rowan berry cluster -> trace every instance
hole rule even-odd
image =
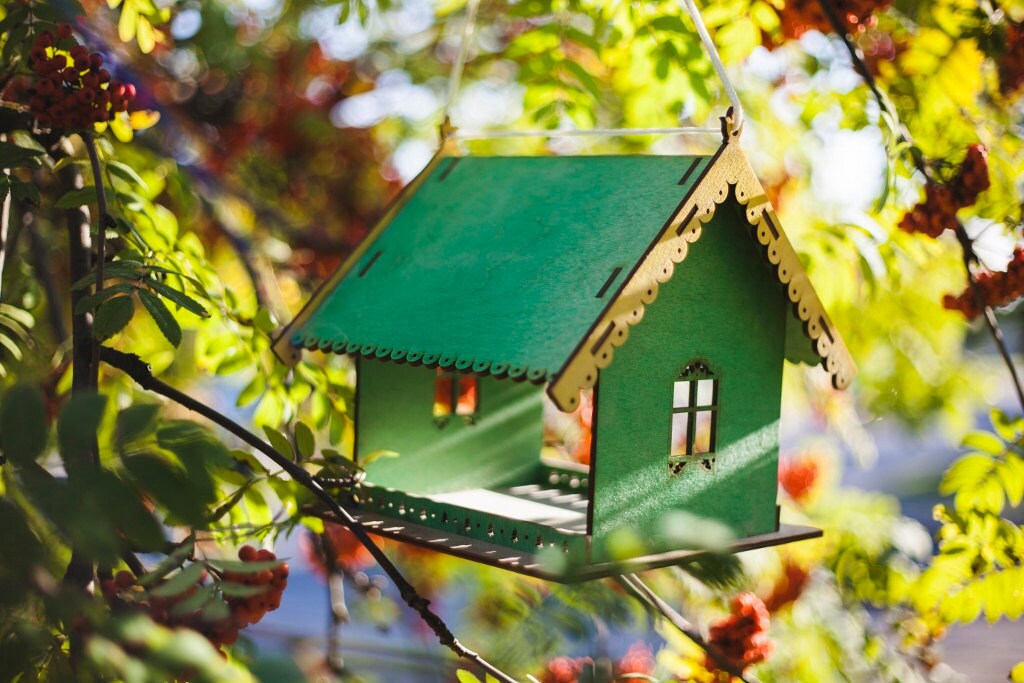
[[[59,24],[55,33],[44,31],[37,36],[29,55],[29,65],[37,77],[29,89],[29,108],[41,128],[56,129],[77,129],[108,121],[117,113],[126,111],[136,95],[135,86],[112,80],[109,71],[103,67],[103,57],[98,53],[90,53],[86,47],[76,42],[71,25]]]
[[[1024,25],[1014,22],[1009,22],[1007,31],[1006,44],[1006,50],[997,61],[1000,90],[1006,96],[1024,85]]]
[[[943,306],[948,309],[960,311],[968,319],[974,319],[983,311],[984,306],[995,307],[1007,305],[1024,295],[1024,247],[1017,246],[1005,272],[982,272],[974,276],[974,286],[970,285],[960,294],[956,296],[947,293],[943,300]]]
[[[816,30],[826,33],[831,33],[833,28],[828,16],[823,9],[819,0],[787,0],[784,7],[778,10],[782,35],[787,39],[794,39],[811,30]],[[876,21],[872,14],[875,10],[881,10],[890,4],[888,0],[835,0],[834,7],[848,33],[854,33],[863,27],[873,27]]]
[[[591,659],[586,657],[576,658],[561,656],[550,660],[539,679],[543,683],[579,683],[586,669],[593,663]]]
[[[793,458],[780,459],[778,473],[778,479],[781,486],[792,499],[797,502],[802,502],[809,497],[819,476],[819,466],[817,460],[809,455],[804,455]]]
[[[810,578],[809,572],[799,565],[787,559],[784,564],[782,574],[773,588],[772,593],[764,600],[766,608],[771,614],[796,601],[803,592]]]
[[[709,632],[709,641],[729,662],[734,668],[740,671],[751,665],[764,661],[772,652],[772,643],[767,634],[770,624],[769,612],[762,601],[752,593],[744,593],[737,596],[732,602],[732,614],[712,625]],[[708,668],[714,668],[714,662],[709,656]]]
[[[987,161],[987,148],[980,144],[974,144],[968,148],[966,156],[957,173],[951,182],[944,184],[929,180],[925,188],[925,201],[918,204],[904,216],[898,226],[903,230],[910,233],[919,232],[934,238],[938,237],[946,229],[955,225],[957,210],[975,203],[979,194],[989,188],[990,184]]]
[[[208,578],[207,570],[202,571],[195,584],[172,596],[155,595],[137,584],[137,578],[128,571],[118,572],[113,579],[104,580],[100,585],[104,596],[109,603],[144,610],[154,622],[169,627],[189,628],[203,635],[216,647],[234,644],[241,629],[260,620],[268,612],[278,608],[287,581],[289,570],[287,563],[282,562],[270,569],[241,572],[224,571],[222,580],[263,589],[248,597],[224,597],[231,614],[219,619],[211,619],[200,609],[182,609],[183,603],[202,589]],[[239,559],[245,562],[276,562],[276,556],[269,550],[258,550],[245,545],[239,552]]]
[[[650,646],[642,642],[638,642],[631,645],[615,667],[616,675],[622,677],[629,675],[635,675],[650,676],[655,669],[655,660]]]

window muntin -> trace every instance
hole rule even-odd
[[[442,427],[447,424],[452,415],[460,417],[468,424],[472,424],[475,420],[479,411],[479,378],[475,375],[463,375],[438,368],[435,376],[433,410],[433,418],[438,427]]]
[[[696,361],[687,365],[673,384],[673,400],[671,420],[669,463],[670,474],[678,474],[688,462],[699,462],[710,471],[714,461],[718,406],[718,380],[704,361]]]

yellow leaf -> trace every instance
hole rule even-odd
[[[120,5],[122,0],[107,0],[108,7],[112,9],[114,9]]]
[[[124,112],[119,112],[110,122],[110,127],[112,132],[117,139],[122,142],[130,142],[133,137],[133,132],[129,122],[129,115]]]
[[[132,40],[135,36],[138,19],[139,15],[134,0],[126,0],[121,12],[118,24],[118,34],[121,41],[126,42]]]
[[[159,121],[160,117],[159,112],[148,110],[141,110],[129,113],[128,121],[131,128],[136,131],[144,130],[153,126]]]
[[[973,40],[960,40],[942,63],[937,76],[937,80],[943,87],[944,92],[957,104],[964,107],[974,108],[977,98],[983,87],[982,65],[984,57]]]
[[[148,54],[155,48],[156,42],[156,36],[152,25],[146,17],[139,16],[136,26],[136,38],[140,49],[144,54]]]

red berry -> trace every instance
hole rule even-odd
[[[114,581],[118,588],[122,589],[126,589],[135,584],[135,576],[127,571],[119,571],[114,577]]]
[[[60,23],[57,28],[57,38],[61,40],[71,38],[73,34],[73,29],[70,24],[64,23]]]
[[[257,550],[249,545],[243,545],[238,552],[238,558],[244,562],[251,562],[256,560]]]

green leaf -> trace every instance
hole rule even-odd
[[[272,447],[282,455],[292,460],[295,460],[295,453],[290,441],[285,434],[274,428],[265,425],[263,429]]]
[[[273,569],[281,565],[284,560],[282,559],[267,561],[244,562],[237,560],[211,559],[205,561],[210,566],[221,571],[228,571],[245,574],[253,574],[266,569]]]
[[[373,462],[381,458],[389,458],[398,457],[399,453],[394,451],[383,449],[377,449],[359,458],[360,462],[359,464],[365,467],[370,465]]]
[[[266,586],[256,586],[227,581],[219,581],[217,585],[224,595],[228,597],[234,597],[245,598],[264,593],[268,590]]]
[[[965,449],[977,450],[995,455],[1001,454],[1005,448],[1005,443],[995,435],[988,432],[978,431],[968,434],[964,439],[962,445]]]
[[[87,313],[106,301],[117,295],[131,295],[138,288],[134,285],[126,283],[119,283],[114,285],[107,287],[93,294],[81,298],[76,305],[74,309],[75,314],[82,314]]]
[[[313,456],[315,449],[315,437],[310,427],[303,422],[299,421],[295,425],[294,429],[296,448],[301,459],[306,460]]]
[[[265,375],[258,372],[239,394],[236,401],[236,406],[243,407],[258,399],[262,395],[266,388],[266,379]]]
[[[189,536],[184,542],[173,551],[152,570],[137,579],[137,583],[144,587],[149,585],[161,579],[175,569],[181,567],[186,560],[192,555],[195,545],[195,540],[194,536]]]
[[[159,280],[147,279],[144,284],[154,290],[162,296],[183,308],[201,317],[209,317],[209,313],[206,310],[199,302],[185,294],[171,287],[165,283]]]
[[[179,324],[165,304],[158,297],[147,290],[139,289],[139,299],[164,336],[173,346],[178,347],[182,339],[182,331]]]
[[[11,175],[10,179],[11,191],[14,198],[28,203],[37,207],[40,205],[40,192],[38,186],[30,182],[25,182]]]
[[[270,311],[262,305],[254,318],[254,325],[261,331],[268,334],[272,332],[277,326]]]
[[[134,314],[135,307],[133,298],[129,296],[122,296],[107,301],[98,307],[93,322],[93,333],[95,337],[102,340],[109,338],[123,329],[130,321]]]
[[[148,190],[148,186],[144,179],[133,169],[127,165],[121,162],[112,160],[107,162],[106,167],[109,173],[129,183],[134,184],[144,190]]]
[[[471,673],[465,670],[460,669],[456,672],[459,683],[481,683],[480,679]]]
[[[200,578],[203,574],[205,568],[202,563],[196,562],[183,569],[176,574],[172,576],[164,583],[154,588],[150,591],[152,595],[159,597],[172,597],[181,594],[191,586],[195,586]]]
[[[0,410],[0,449],[9,460],[16,464],[32,462],[41,455],[46,445],[48,431],[44,398],[37,388],[26,385],[16,385],[5,392]]]
[[[172,606],[170,613],[175,616],[184,616],[202,608],[208,601],[219,598],[215,597],[216,587],[213,583],[204,585],[192,595],[184,599]]]
[[[117,417],[116,426],[117,440],[119,444],[130,443],[152,429],[155,424],[161,405],[140,403],[131,406],[120,412]]]
[[[0,141],[0,168],[7,169],[11,169],[25,167],[38,167],[41,163],[40,157],[44,154],[37,150],[23,147],[8,141]]]
[[[61,197],[55,204],[55,208],[62,209],[73,209],[94,204],[97,202],[97,197],[96,188],[90,185],[82,188],[70,191]]]

